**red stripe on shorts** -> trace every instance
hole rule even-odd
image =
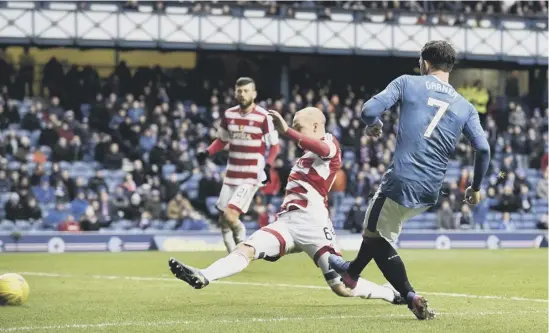
[[[276,237],[280,244],[280,252],[279,256],[282,257],[285,253],[286,242],[283,237],[280,233],[272,229],[265,227],[260,230],[262,230],[271,234]]]
[[[232,209],[240,213],[241,214],[243,214],[242,210],[240,208],[233,204],[228,204],[227,208],[228,208]]]
[[[318,266],[318,263],[317,263],[320,257],[324,254],[328,252],[334,254],[339,255],[337,256],[342,256],[340,253],[336,252],[334,248],[330,246],[324,246],[318,250],[315,254],[313,258],[314,263]]]

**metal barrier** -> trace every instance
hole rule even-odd
[[[192,49],[241,50],[341,54],[415,56],[426,41],[437,39],[447,40],[455,46],[461,57],[486,60],[510,60],[532,63],[547,64],[548,48],[548,32],[544,30],[493,28],[454,27],[429,25],[323,21],[319,20],[300,20],[288,18],[254,17],[241,17],[217,15],[166,14],[116,11],[112,12],[69,10],[23,9],[4,8],[0,12],[0,43],[13,44],[65,45],[69,46]]]

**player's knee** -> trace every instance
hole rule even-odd
[[[252,246],[242,243],[241,243],[237,245],[234,251],[237,251],[242,254],[246,256],[250,261],[254,259],[255,255],[255,248]]]
[[[223,212],[223,219],[226,225],[230,226],[231,225],[238,223],[240,214],[237,210],[230,208],[226,208]]]
[[[346,288],[344,284],[340,283],[341,284],[331,285],[330,287],[333,292],[337,295],[341,297],[351,297],[351,291],[347,288]]]

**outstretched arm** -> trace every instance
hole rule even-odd
[[[266,163],[272,167],[280,151],[280,146],[277,144],[271,146],[267,157]]]
[[[372,98],[365,102],[362,108],[361,118],[364,123],[368,126],[373,126],[377,124],[381,124],[379,117],[386,109],[383,103],[378,100],[374,98]]]
[[[367,101],[362,108],[361,119],[369,126],[373,126],[381,123],[379,117],[384,111],[389,109],[401,99],[405,76],[400,76],[389,84],[384,90]]]
[[[227,142],[224,141],[218,138],[219,139],[214,140],[207,149],[206,149],[209,155],[210,156],[222,150],[223,150],[227,143]]]
[[[227,124],[225,118],[223,118],[217,132],[218,138],[211,143],[206,150],[209,156],[211,156],[224,149],[227,144],[229,141],[229,134]]]
[[[301,149],[310,151],[314,153],[323,158],[329,158],[332,153],[331,148],[326,141],[315,139],[310,138],[298,132],[293,129],[289,128],[284,135],[289,138],[293,141],[297,143],[297,144]]]
[[[490,147],[479,120],[478,112],[473,109],[469,118],[464,127],[464,134],[470,142],[475,151],[474,174],[471,186],[472,190],[479,191],[483,179],[488,169],[490,160]]]
[[[310,151],[316,154],[322,158],[330,158],[334,156],[337,150],[337,149],[333,143],[331,144],[326,141],[318,139],[314,139],[306,136],[299,132],[289,127],[286,122],[278,112],[272,110],[268,110],[269,114],[272,118],[272,121],[276,130],[281,134],[284,135],[293,141],[297,143],[298,147],[302,149]]]
[[[471,186],[474,191],[479,191],[484,177],[488,169],[490,160],[490,148],[489,144],[487,140],[484,136],[476,136],[471,143],[475,150],[475,154],[474,171],[473,181]]]

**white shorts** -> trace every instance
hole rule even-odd
[[[247,212],[253,199],[255,194],[259,188],[259,186],[254,184],[232,185],[223,184],[216,206],[220,211],[224,211],[226,208],[230,208],[240,212],[242,214]]]
[[[402,225],[405,221],[426,211],[430,207],[413,208],[409,208],[401,205],[391,199],[386,197],[378,191],[371,200],[368,206],[364,222],[364,235],[370,237],[382,237],[394,246],[395,246],[401,231]]]
[[[264,259],[270,261],[275,261],[286,254],[303,252],[307,253],[314,262],[321,270],[327,283],[331,286],[342,283],[339,275],[329,267],[328,258],[330,254],[336,254],[340,255],[336,245],[336,237],[331,220],[329,219],[327,211],[321,214],[317,213],[316,214],[300,209],[282,213],[279,217],[277,221],[253,233],[244,243],[249,246],[254,247],[255,251],[255,255],[254,259]]]

